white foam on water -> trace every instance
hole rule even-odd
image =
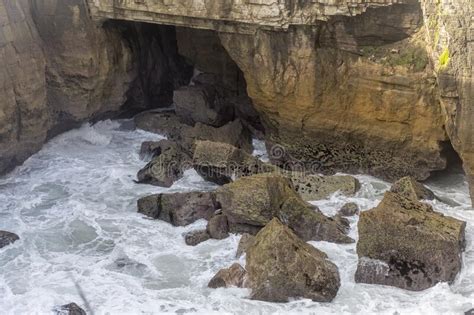
[[[136,199],[147,194],[169,191],[210,190],[216,186],[205,182],[193,171],[187,171],[184,177],[168,189],[134,183],[136,172],[147,162],[139,160],[138,151],[142,141],[163,139],[163,137],[141,131],[130,131],[123,127],[126,121],[104,121],[62,134],[49,142],[43,149],[10,174],[0,178],[0,229],[17,233],[21,240],[0,250],[0,314],[52,314],[55,306],[73,302],[83,305],[75,283],[81,288],[95,314],[159,314],[163,313],[224,314],[440,314],[459,314],[474,306],[474,211],[470,208],[467,186],[464,177],[456,175],[430,185],[435,192],[460,204],[454,208],[437,201],[431,202],[438,211],[467,221],[467,244],[462,271],[453,285],[441,284],[422,292],[411,292],[391,287],[356,284],[353,278],[357,262],[355,244],[341,245],[324,242],[310,242],[316,247],[326,252],[331,260],[338,265],[341,276],[341,287],[335,300],[330,303],[316,303],[309,300],[298,300],[283,304],[248,300],[249,291],[245,289],[209,289],[206,284],[218,270],[233,263],[239,237],[234,235],[222,241],[210,240],[195,247],[185,246],[183,233],[206,226],[203,220],[186,227],[173,227],[167,223],[148,219],[136,212]],[[389,184],[368,176],[358,176],[363,188],[353,197],[347,197],[336,193],[326,200],[315,202],[323,212],[333,215],[345,202],[354,201],[364,210],[370,209],[380,201]],[[351,220],[351,237],[357,239],[357,216]],[[257,152],[264,156],[264,147],[260,145]]]

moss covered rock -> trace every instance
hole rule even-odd
[[[358,225],[359,235],[357,250],[359,261],[355,277],[356,282],[389,285],[415,291],[427,289],[439,282],[452,282],[462,267],[461,254],[464,248],[465,238],[465,222],[437,213],[428,205],[388,191],[382,201],[376,208],[361,213]]]
[[[304,297],[320,302],[328,302],[334,299],[340,286],[340,279],[337,267],[327,259],[327,255],[301,240],[294,232],[278,220],[274,218],[258,233],[252,246],[247,250],[246,267],[250,286],[252,290],[251,297],[253,299],[275,302],[285,302],[292,298]]]

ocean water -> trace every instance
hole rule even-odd
[[[0,229],[17,233],[21,240],[0,250],[0,314],[53,314],[56,306],[74,302],[84,307],[83,295],[94,314],[270,314],[461,314],[474,306],[474,211],[470,206],[467,184],[462,174],[452,173],[429,183],[429,187],[444,198],[449,198],[460,205],[452,207],[438,201],[431,202],[437,210],[451,216],[467,221],[467,246],[463,258],[464,267],[453,285],[439,284],[432,288],[421,292],[411,292],[391,287],[356,284],[353,278],[357,262],[355,244],[341,245],[324,242],[310,242],[316,247],[324,251],[339,268],[342,285],[335,300],[330,303],[316,303],[309,300],[298,300],[282,304],[267,303],[248,299],[249,291],[245,289],[209,289],[206,284],[218,270],[233,263],[239,238],[236,234],[223,241],[211,240],[194,247],[189,247],[184,244],[183,234],[191,230],[205,227],[203,220],[186,227],[173,227],[166,223],[147,219],[136,212],[136,199],[147,194],[169,191],[209,190],[216,187],[204,181],[193,171],[187,171],[184,178],[168,189],[133,183],[136,173],[146,162],[139,159],[138,151],[142,141],[161,139],[158,135],[132,129],[130,121],[103,121],[92,126],[88,124],[54,138],[39,152],[11,173],[0,178]],[[360,175],[362,188],[356,196],[350,197],[335,194],[326,200],[315,202],[324,213],[333,214],[347,201],[356,202],[363,211],[376,206],[390,185],[372,177]],[[351,219],[351,236],[357,240],[357,216]],[[264,145],[256,141],[257,154],[265,158]]]

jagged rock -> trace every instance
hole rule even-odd
[[[216,239],[224,239],[228,237],[229,235],[229,228],[227,218],[225,215],[221,214],[217,214],[210,218],[208,222],[207,227],[206,229],[211,238]]]
[[[193,128],[185,124],[181,123],[179,119],[173,111],[161,112],[163,111],[146,111],[135,116],[134,119],[137,128],[150,132],[159,134],[167,137],[171,140],[179,140],[184,129],[185,130]]]
[[[197,231],[192,231],[186,234],[185,237],[185,243],[190,246],[195,246],[201,243],[210,239],[211,238],[209,234],[208,234],[206,230],[195,230]]]
[[[253,243],[255,239],[255,236],[247,233],[244,233],[241,237],[239,242],[235,258],[240,258],[247,250]]]
[[[348,196],[354,195],[360,188],[360,184],[358,180],[351,176],[331,176],[309,175],[296,172],[290,173],[290,177],[296,190],[304,200],[319,200],[327,198],[332,194],[338,191]]]
[[[137,177],[139,183],[145,183],[163,187],[171,187],[175,181],[181,178],[185,170],[191,167],[190,159],[186,152],[184,152],[178,143],[167,140],[162,140],[158,143],[158,147],[155,149],[157,154],[149,163],[138,172]]]
[[[176,226],[184,226],[192,223],[200,219],[209,219],[214,213],[217,207],[214,194],[211,192],[186,192],[184,193],[156,194],[140,198],[137,202],[138,212],[155,219],[159,219],[170,223]]]
[[[345,218],[339,213],[334,216],[333,217],[334,221],[340,226],[341,226],[346,234],[349,232],[350,228],[350,224],[349,220]]]
[[[474,315],[474,308],[472,309],[471,309],[465,312],[464,315]]]
[[[244,176],[267,172],[275,170],[275,167],[262,162],[257,158],[231,145],[225,143],[206,141],[196,141],[193,159],[193,165],[195,170],[205,179],[220,185],[228,183],[239,177]]]
[[[10,232],[0,230],[0,248],[2,248],[8,245],[13,243],[19,239],[18,235],[15,234]]]
[[[340,286],[340,279],[337,266],[327,259],[327,255],[300,239],[286,226],[281,223],[278,219],[274,218],[258,233],[253,244],[247,249],[246,264],[249,284],[252,290],[251,297],[253,299],[275,302],[286,302],[291,298],[296,298],[300,297],[307,298],[320,302],[329,302],[334,299]]]
[[[183,146],[192,154],[194,151],[194,143],[198,140],[206,140],[216,142],[226,143],[243,150],[247,152],[252,152],[253,149],[251,135],[247,128],[246,129],[240,120],[235,120],[221,127],[217,128],[200,123],[196,123],[194,127],[190,129],[183,130],[181,137]]]
[[[431,206],[388,191],[379,205],[375,208],[361,213],[358,225],[359,235],[359,240],[357,244],[357,251],[359,258],[359,262],[355,277],[356,282],[389,285],[415,291],[423,290],[433,286],[439,282],[453,282],[462,265],[461,259],[465,241],[465,222],[434,212]]]
[[[238,287],[240,288],[245,286],[247,272],[240,264],[234,263],[228,268],[221,269],[210,281],[207,286],[211,288],[230,287]]]
[[[413,177],[408,176],[400,179],[393,184],[390,190],[392,192],[403,196],[409,199],[414,200],[424,200],[422,199],[431,200],[435,198],[434,193],[428,189],[422,184],[416,181]]]
[[[185,86],[174,91],[173,99],[177,115],[181,120],[190,125],[194,125],[197,122],[216,127],[220,127],[234,119],[234,113],[232,107],[229,106],[218,92],[214,86],[207,84],[199,84],[201,85]]]
[[[353,202],[349,202],[349,203],[344,204],[341,208],[338,213],[343,216],[350,217],[348,216],[353,216],[359,213],[359,208],[357,204]]]
[[[56,314],[59,315],[87,315],[87,313],[80,307],[75,303],[68,303],[70,304],[63,305],[57,310]]]
[[[354,241],[344,234],[344,227],[339,225],[336,221],[323,215],[318,209],[302,200],[294,190],[289,179],[276,173],[267,173],[240,178],[234,182],[223,186],[216,191],[217,201],[221,206],[222,211],[227,216],[230,232],[255,234],[273,218],[277,217],[290,227],[304,240],[323,240],[341,243],[346,243]]]

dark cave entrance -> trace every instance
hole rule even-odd
[[[229,55],[221,43],[217,32],[213,31],[147,23],[116,20],[109,20],[104,23],[103,27],[119,30],[132,53],[136,77],[129,88],[127,95],[127,100],[122,109],[121,117],[128,117],[145,110],[174,107],[186,123],[191,124],[199,122],[217,127],[238,118],[247,125],[254,134],[261,134],[263,129],[259,116],[247,94],[247,87],[243,73]]]

